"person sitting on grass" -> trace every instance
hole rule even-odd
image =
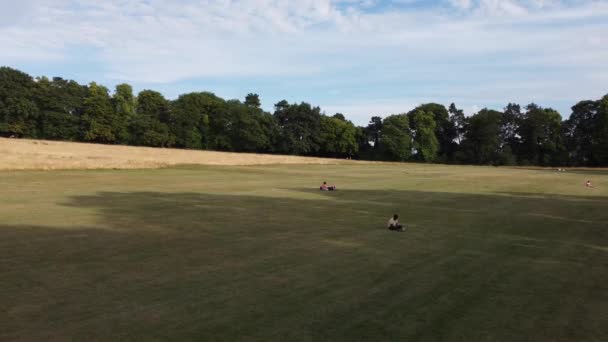
[[[388,229],[392,231],[396,231],[403,232],[404,230],[403,226],[399,223],[398,218],[399,220],[399,215],[395,214],[392,218],[390,218],[387,225]]]
[[[586,185],[586,187],[591,188],[593,188],[593,186],[590,180],[587,180]]]
[[[327,182],[324,181],[320,188],[321,191],[335,191],[337,190],[335,186],[331,185],[332,186],[327,185]]]

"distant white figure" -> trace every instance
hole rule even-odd
[[[590,180],[587,180],[586,185],[586,187],[591,188],[593,188],[593,186]]]

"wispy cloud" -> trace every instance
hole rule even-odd
[[[302,84],[285,87],[267,86],[266,99],[307,99],[336,111],[353,112],[353,102],[361,109],[387,103],[406,106],[428,99],[446,103],[455,100],[478,106],[492,105],[497,101],[547,101],[550,106],[608,93],[606,78],[599,76],[608,73],[608,3],[590,0],[440,0],[436,1],[324,0],[183,0],[179,1],[159,0],[23,0],[19,2],[0,0],[3,10],[0,16],[0,64],[22,66],[54,74],[75,73],[70,67],[77,64],[90,75],[106,82],[130,81],[146,88],[187,82],[198,89],[223,82],[235,90],[224,95],[240,95],[242,82],[253,88],[267,82]],[[355,120],[361,122],[366,114],[356,111]]]

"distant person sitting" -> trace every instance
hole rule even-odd
[[[593,186],[590,180],[587,180],[586,185],[586,187],[591,188],[593,188]]]
[[[403,226],[399,223],[399,217],[396,213],[392,218],[390,218],[387,224],[388,229],[392,231],[396,231],[403,232],[404,230]]]
[[[323,183],[320,188],[321,191],[335,191],[337,190],[335,186],[331,185],[327,185],[327,182],[323,182]]]

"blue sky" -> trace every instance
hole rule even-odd
[[[172,98],[190,91],[211,91],[225,98],[242,98],[249,92],[259,93],[265,108],[270,110],[278,100],[306,101],[319,106],[329,114],[341,112],[357,124],[365,124],[372,115],[384,116],[408,111],[418,104],[431,101],[448,105],[453,101],[469,115],[484,107],[502,109],[509,101],[524,104],[532,102],[558,109],[563,117],[570,114],[569,107],[582,99],[597,99],[608,92],[608,1],[586,0],[302,0],[296,1],[274,0],[19,0],[0,0],[0,64],[18,68],[33,75],[60,76],[84,83],[98,81],[111,88],[122,81],[132,84],[136,90],[155,89]]]

